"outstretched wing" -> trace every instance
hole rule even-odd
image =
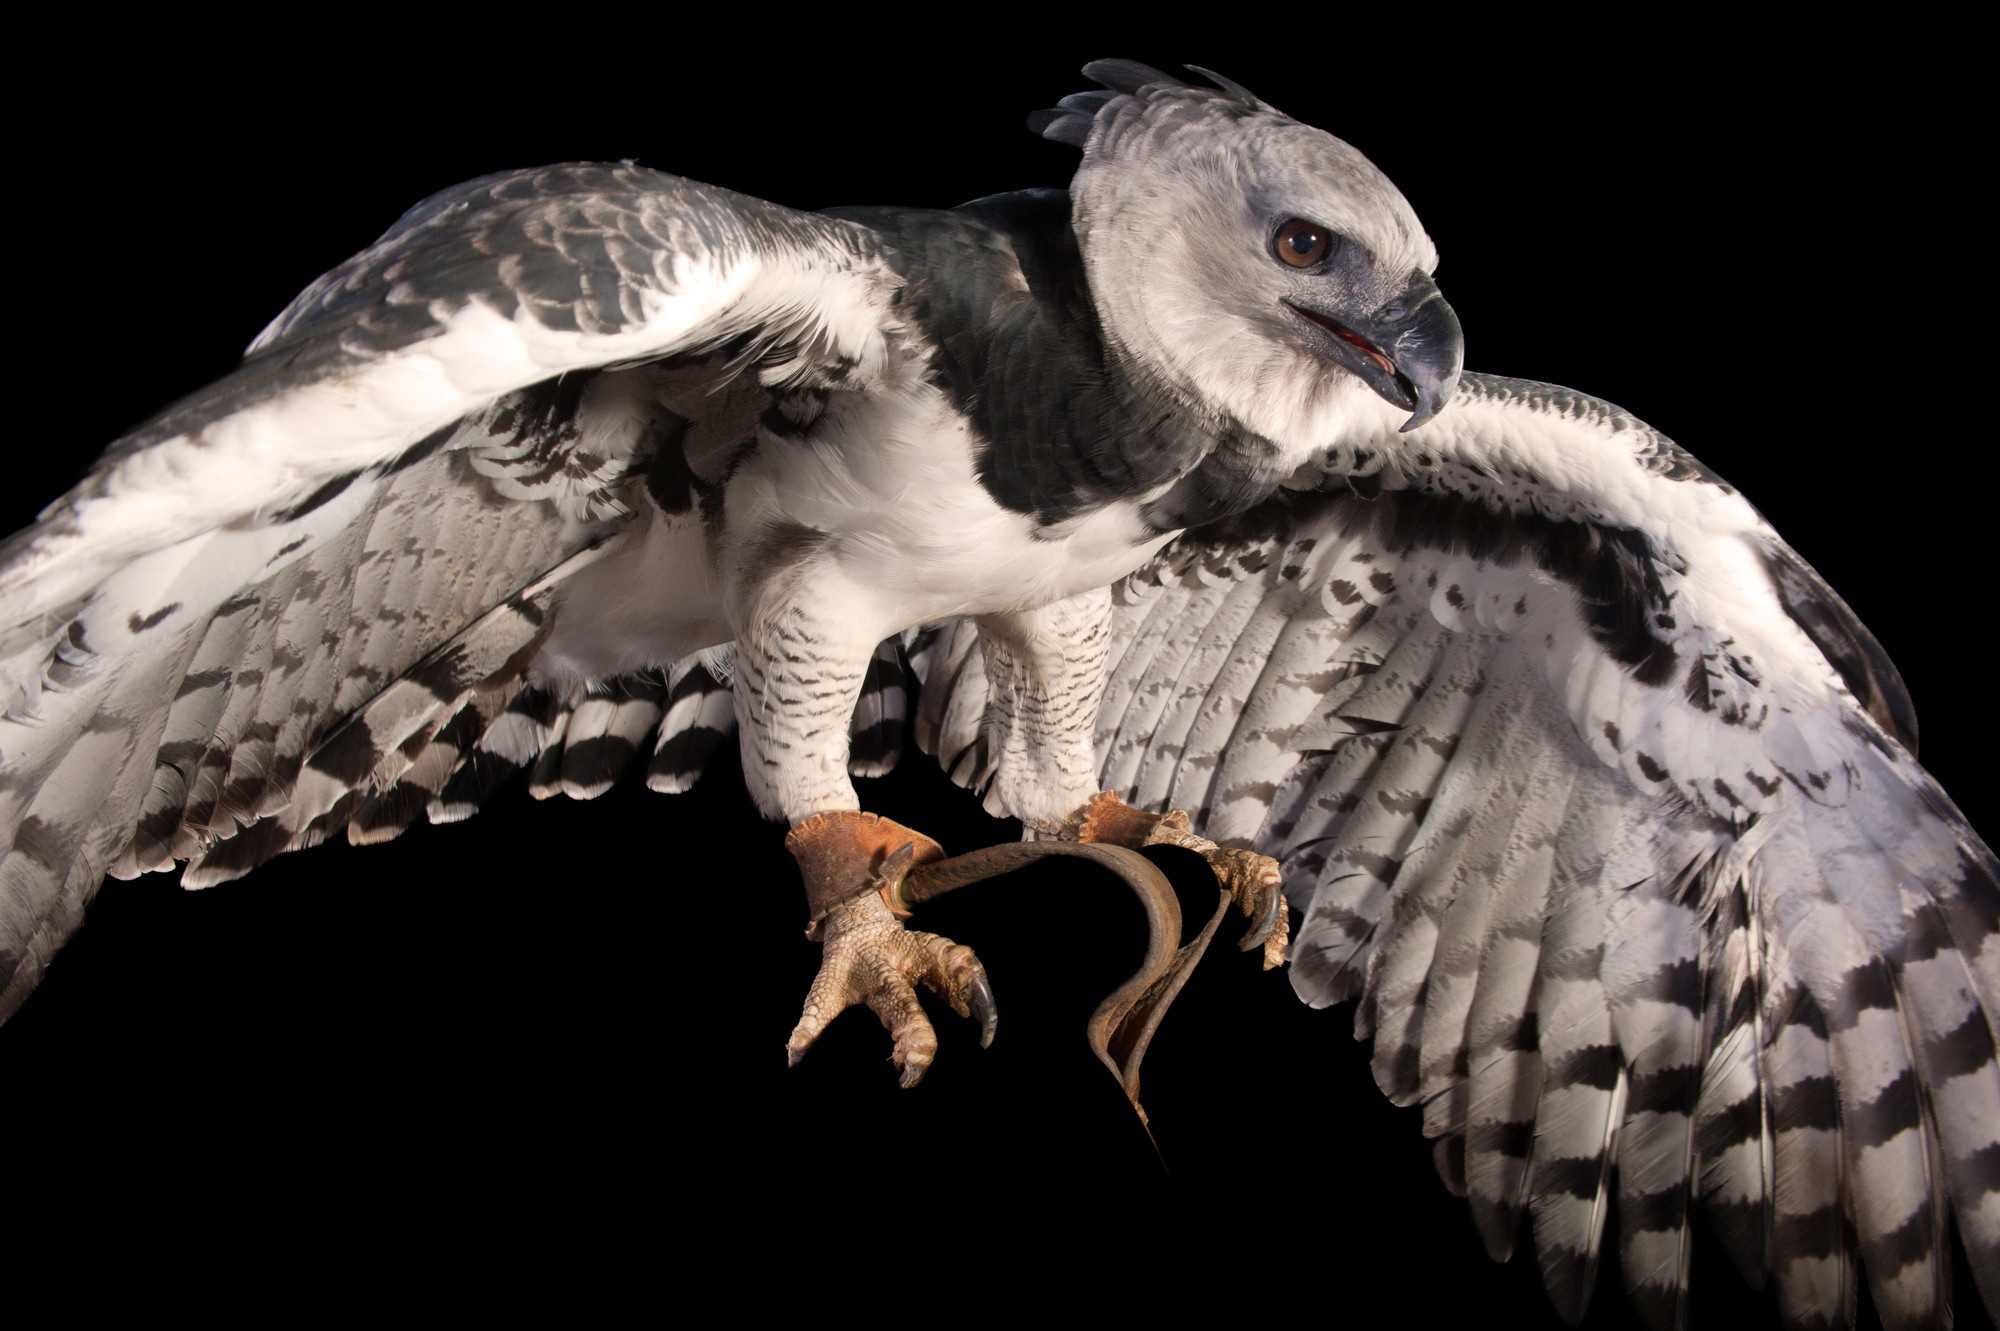
[[[1113,670],[1096,731],[1102,785],[1147,808],[1186,807],[1211,838],[1278,856],[1299,923],[1290,950],[1293,986],[1315,1007],[1354,998],[1380,1086],[1396,1103],[1422,1107],[1440,1168],[1500,1260],[1530,1234],[1552,1299],[1568,1318],[1581,1317],[1614,1205],[1626,1288],[1657,1326],[1682,1316],[1694,1210],[1701,1208],[1752,1283],[1774,1277],[1782,1307],[1802,1324],[1843,1324],[1852,1314],[1858,1256],[1887,1325],[1932,1325],[1949,1298],[1948,1208],[1956,1216],[1988,1307],[2000,1310],[1999,886],[1994,857],[1913,758],[1915,719],[1896,673],[1866,629],[1738,497],[1669,442],[1615,408],[1555,388],[1471,375],[1452,408],[1397,456],[1350,447],[1243,517],[1185,534],[1115,589]],[[929,647],[920,735],[961,778],[977,782],[986,681],[969,624]]]
[[[564,595],[596,560],[643,548],[646,568],[672,562],[677,532],[699,528],[698,496],[753,439],[762,401],[789,386],[835,380],[863,388],[880,367],[891,277],[866,227],[799,213],[627,164],[558,167],[485,177],[418,204],[379,242],[309,287],[252,345],[241,368],[114,444],[88,477],[0,549],[0,1018],[21,1004],[108,870],[127,875],[189,858],[188,884],[216,881],[344,827],[358,840],[394,834],[461,769],[479,737],[521,700],[524,668],[564,614]],[[621,665],[663,664],[679,651],[642,641],[625,645]],[[700,576],[688,576],[682,628],[701,638]],[[577,707],[622,737],[620,716]],[[566,712],[590,681],[571,678]]]

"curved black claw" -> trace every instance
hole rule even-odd
[[[1246,953],[1263,948],[1277,926],[1280,912],[1285,908],[1285,897],[1282,886],[1278,885],[1271,889],[1257,907],[1239,945],[1239,950]]]
[[[991,1047],[997,1030],[997,1009],[989,979],[982,964],[975,961],[965,997],[970,1016],[979,1025],[981,1049]]]

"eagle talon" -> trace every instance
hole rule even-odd
[[[997,1009],[988,977],[982,964],[974,957],[972,961],[973,971],[967,990],[966,1006],[954,1005],[960,1015],[976,1021],[980,1030],[980,1048],[990,1048],[997,1032]]]
[[[788,1066],[796,1066],[835,1016],[860,1003],[875,1013],[893,1040],[891,1058],[904,1089],[918,1085],[937,1054],[937,1036],[916,995],[918,983],[940,996],[957,1014],[979,1024],[981,1048],[990,1047],[997,1028],[997,1009],[985,969],[971,949],[935,934],[907,930],[882,897],[870,891],[834,906],[820,921],[824,959],[805,1001],[802,1017],[787,1041]]]
[[[1156,816],[1132,808],[1113,792],[1100,793],[1064,822],[1060,835],[1075,840],[1137,847],[1165,844],[1192,850],[1206,860],[1221,886],[1251,923],[1239,948],[1246,952],[1263,949],[1263,969],[1271,970],[1283,963],[1289,938],[1289,914],[1285,908],[1281,870],[1276,860],[1255,851],[1224,847],[1192,832],[1188,813],[1178,809]]]
[[[1270,970],[1282,964],[1289,937],[1289,917],[1282,887],[1282,875],[1275,860],[1252,851],[1226,848],[1209,843],[1207,847],[1189,846],[1205,857],[1221,885],[1250,922],[1238,947],[1242,952],[1263,951],[1263,969]]]
[[[1241,903],[1245,913],[1253,919],[1239,946],[1240,951],[1249,952],[1262,948],[1264,970],[1271,970],[1282,964],[1289,939],[1289,914],[1280,876],[1274,867],[1254,885],[1253,893],[1261,897],[1261,901],[1253,900]]]

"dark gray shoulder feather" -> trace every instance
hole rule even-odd
[[[1764,560],[1786,614],[1805,632],[1868,713],[1915,756],[1918,742],[1918,721],[1912,701],[1899,672],[1879,642],[1838,594],[1788,546],[1774,539],[1763,548]]]
[[[1260,456],[1255,449],[1232,452],[1146,398],[1109,363],[1070,224],[1069,197],[1060,190],[1030,190],[981,199],[949,211],[882,208],[838,209],[831,215],[866,225],[882,239],[885,259],[905,280],[900,305],[934,344],[931,375],[971,425],[977,440],[976,470],[982,485],[1001,506],[1051,525],[1110,502],[1152,491],[1200,466],[1201,482],[1156,519],[1163,531],[1240,509],[1277,485],[1278,477],[1237,464]]]

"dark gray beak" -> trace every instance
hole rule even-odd
[[[1429,276],[1418,272],[1405,290],[1378,309],[1364,314],[1310,307],[1300,299],[1285,302],[1321,333],[1321,351],[1360,377],[1382,398],[1414,414],[1401,428],[1405,433],[1433,419],[1449,403],[1463,369],[1463,337],[1456,315]]]

